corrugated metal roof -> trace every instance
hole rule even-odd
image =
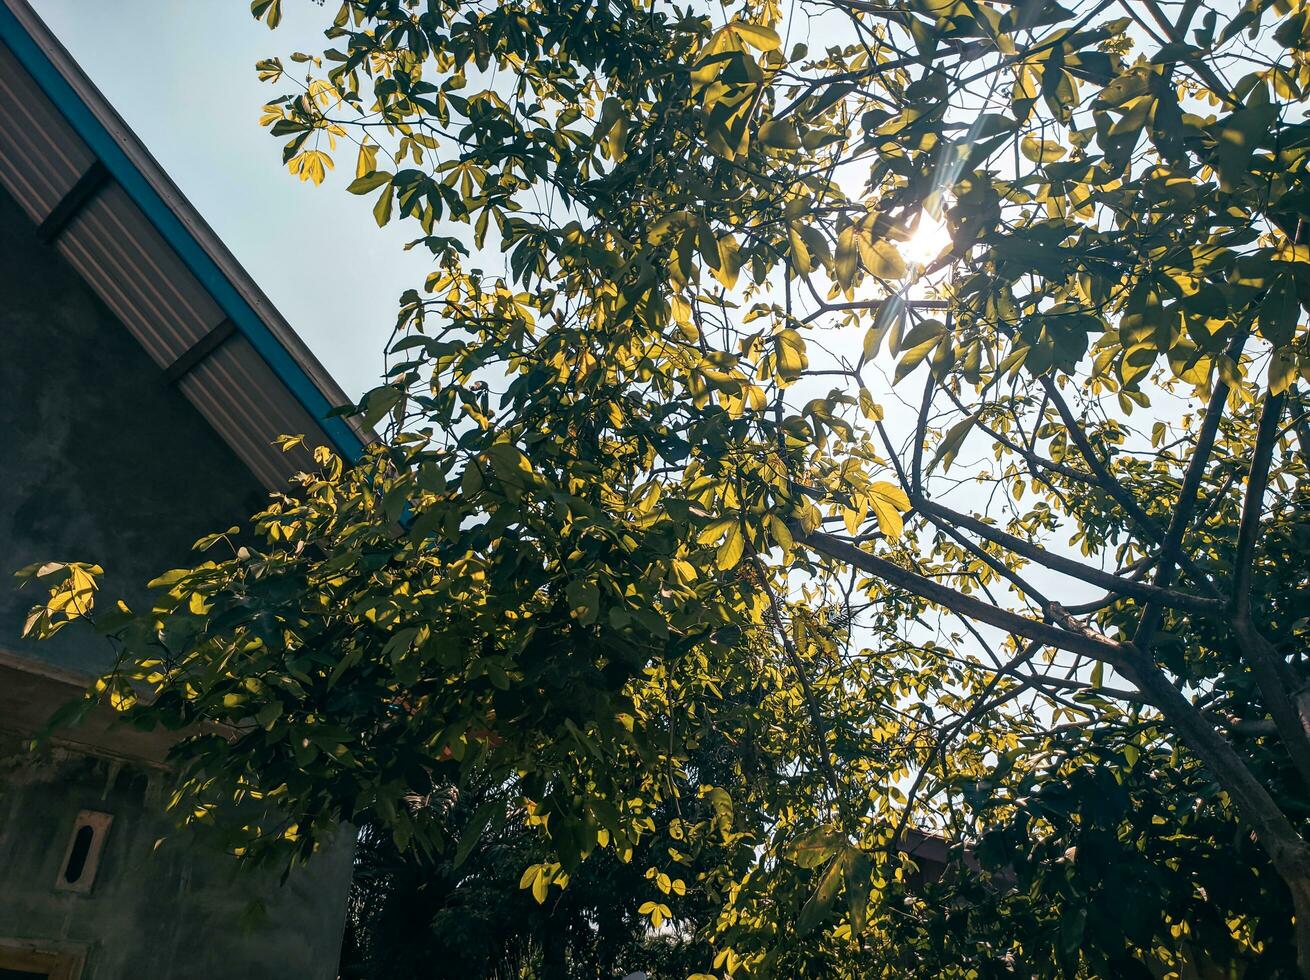
[[[161,367],[169,366],[225,317],[223,312],[118,184],[111,183],[93,197],[58,237],[55,245],[95,289]]]
[[[325,443],[352,460],[369,437],[339,418],[326,418],[329,410],[349,400],[24,1],[0,0],[0,181],[149,353],[253,472],[268,488],[284,487],[287,477],[311,463],[307,449],[285,454],[273,442],[281,434],[305,434],[311,446]]]
[[[6,186],[34,220],[38,222],[50,212],[94,161],[94,156],[68,125],[7,48],[0,48],[0,103],[4,108],[5,122],[0,128],[0,173]]]
[[[312,465],[312,458],[306,449],[298,448],[287,454],[278,449],[270,456],[264,434],[271,432],[279,434],[312,431],[313,421],[296,401],[278,396],[280,389],[276,378],[246,338],[238,335],[231,338],[180,381],[181,388],[216,430],[231,433],[228,443],[266,486],[274,480],[284,481],[281,472],[288,464],[299,470]],[[241,391],[245,396],[237,400],[226,396],[230,391]]]

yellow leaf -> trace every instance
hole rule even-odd
[[[1067,153],[1066,149],[1057,142],[1026,136],[1022,140],[1020,146],[1021,153],[1029,160],[1038,163],[1047,163],[1059,160]]]
[[[721,570],[730,570],[738,564],[744,552],[744,538],[740,526],[735,523],[728,532],[724,541],[719,547],[716,554],[716,565]]]
[[[884,500],[875,497],[871,503],[881,531],[888,539],[897,539],[903,532],[903,521],[899,513]]]
[[[808,367],[808,361],[805,342],[798,332],[791,328],[786,328],[778,334],[777,341],[778,373],[788,377],[796,377]]]
[[[379,146],[373,143],[362,143],[359,147],[357,159],[356,178],[361,178],[377,170],[376,162]]]
[[[761,126],[759,132],[759,138],[767,146],[778,149],[793,150],[801,148],[801,142],[793,125],[788,121],[769,120]]]
[[[789,551],[794,547],[794,538],[785,522],[775,514],[769,514],[767,520],[770,531],[774,539],[784,550]]]
[[[674,559],[671,563],[671,571],[675,579],[682,585],[693,585],[697,578],[697,574],[694,566],[689,562],[679,559]]]
[[[291,173],[299,176],[302,181],[311,181],[316,185],[321,184],[326,174],[326,170],[334,168],[334,163],[328,154],[319,150],[308,150],[294,156],[288,163],[288,168]]]
[[[869,489],[869,501],[883,534],[892,539],[898,538],[903,533],[903,524],[902,513],[909,510],[910,504],[907,496],[901,488],[885,481],[879,481],[872,484]]]
[[[856,242],[858,235],[856,227],[852,225],[847,227],[839,234],[834,262],[834,277],[839,286],[844,289],[850,289],[853,284],[856,271],[859,254]]]
[[[1268,367],[1268,379],[1270,396],[1276,396],[1281,394],[1289,388],[1295,380],[1298,374],[1296,356],[1292,351],[1281,347],[1273,352]]]
[[[800,233],[798,226],[793,223],[788,226],[788,234],[794,270],[801,275],[808,275],[812,270],[812,261],[810,253]]]
[[[743,42],[761,51],[777,50],[781,45],[781,40],[778,34],[773,29],[766,26],[736,21],[729,26]]]
[[[876,481],[870,485],[870,492],[887,500],[901,511],[908,511],[910,507],[909,498],[901,487],[893,483],[885,481]]]
[[[696,541],[700,544],[705,545],[714,544],[731,528],[736,526],[736,520],[732,518],[720,518],[705,526],[697,535]]]
[[[842,507],[842,515],[844,524],[848,533],[853,536],[858,534],[860,526],[863,523],[865,512],[863,508],[858,509]]]
[[[904,258],[900,252],[891,242],[883,240],[873,241],[866,232],[857,236],[856,240],[861,260],[867,270],[876,277],[883,279],[899,279],[905,276],[907,269]]]
[[[737,242],[733,236],[729,234],[717,241],[718,257],[718,265],[714,272],[715,277],[725,288],[730,289],[734,288],[738,279],[741,266],[740,250]]]
[[[861,413],[866,419],[876,422],[882,421],[884,414],[882,408],[874,400],[871,394],[867,388],[861,387],[859,391],[859,405]]]

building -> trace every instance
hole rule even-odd
[[[106,713],[57,735],[42,754],[27,751],[33,732],[109,663],[109,652],[66,630],[48,644],[32,644],[18,638],[26,609],[36,597],[13,589],[12,570],[40,559],[92,560],[106,567],[106,590],[132,598],[159,571],[188,562],[195,539],[238,522],[309,460],[304,449],[286,455],[271,443],[281,433],[301,433],[352,458],[363,443],[346,422],[325,415],[347,399],[24,1],[0,0],[0,461],[0,910],[0,979],[334,978],[350,873],[349,835],[283,884],[239,870],[230,856],[173,840],[155,848],[172,824],[160,809],[167,739],[118,727]]]

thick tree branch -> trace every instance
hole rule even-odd
[[[971,531],[1045,567],[1104,589],[1115,594],[1163,604],[1170,607],[1195,612],[1216,612],[1225,608],[1222,600],[1189,595],[1115,575],[1057,554],[969,515],[949,509],[933,501],[912,498],[915,507],[926,515],[934,515]]]
[[[1231,598],[1235,614],[1239,616],[1248,615],[1250,606],[1250,589],[1253,570],[1253,555],[1263,513],[1263,500],[1267,489],[1279,424],[1285,399],[1284,395],[1269,394],[1263,406],[1256,441],[1249,470],[1239,531],[1237,550],[1234,560],[1234,576]]]
[[[1310,787],[1310,729],[1292,697],[1295,682],[1283,658],[1252,621],[1250,595],[1254,556],[1284,400],[1281,395],[1267,395],[1262,411],[1247,481],[1234,566],[1231,623],[1241,651],[1261,692],[1261,696],[1277,728],[1279,736],[1305,786]]]
[[[1185,533],[1190,525],[1198,498],[1198,492],[1212,453],[1214,442],[1230,390],[1220,371],[1216,371],[1215,384],[1179,492],[1178,502],[1164,541],[1153,582],[1159,589],[1169,587]],[[1150,638],[1158,627],[1160,619],[1160,606],[1152,600],[1143,611],[1133,640],[1137,645],[1149,650]],[[1246,331],[1240,331],[1230,344],[1224,354],[1236,363],[1247,338]]]
[[[888,583],[957,613],[1019,636],[1074,653],[1104,661],[1116,667],[1122,662],[1114,650],[1079,633],[1073,633],[1049,624],[1024,617],[936,582],[823,532],[806,532],[797,525],[792,529],[797,538],[824,555],[866,572]]]
[[[1310,976],[1310,944],[1310,849],[1261,781],[1255,777],[1234,749],[1216,730],[1200,709],[1186,698],[1155,663],[1130,644],[1124,644],[1128,659],[1135,665],[1138,684],[1233,800],[1244,821],[1254,830],[1256,838],[1287,885],[1293,897],[1297,935],[1298,963],[1304,976]]]

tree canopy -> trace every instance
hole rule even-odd
[[[203,540],[206,560],[160,577],[152,610],[92,610],[93,568],[69,563],[32,571],[53,590],[29,625],[38,634],[90,615],[122,652],[100,691],[140,725],[209,726],[180,745],[177,808],[259,863],[304,859],[344,818],[386,827],[399,847],[483,848],[519,805],[543,846],[519,884],[546,903],[600,858],[647,861],[649,925],[697,933],[703,976],[1161,976],[1189,971],[1310,973],[1310,704],[1306,704],[1310,518],[1307,329],[1310,288],[1309,8],[1300,0],[1011,2],[1007,0],[757,0],[713,6],[615,0],[350,0],[325,7],[323,50],[259,62],[276,91],[263,116],[292,174],[318,184],[343,169],[380,224],[407,222],[434,271],[402,298],[385,379],[357,408],[385,437],[354,462],[331,456],[238,532]],[[926,881],[902,846],[912,828],[938,834],[955,848],[947,875]],[[462,821],[402,803],[409,794],[502,788]],[[232,800],[266,804],[268,820],[228,819]],[[254,0],[252,12],[276,28],[283,0]],[[356,262],[344,235],[331,260]]]

